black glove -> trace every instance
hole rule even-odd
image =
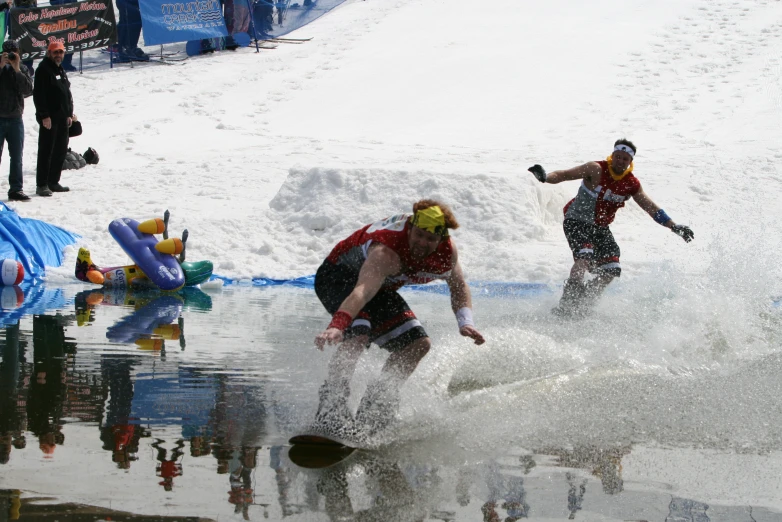
[[[547,175],[545,170],[540,164],[536,164],[531,167],[527,170],[532,173],[541,183],[546,183]]]
[[[686,242],[691,242],[694,238],[694,233],[688,226],[684,225],[674,225],[671,229],[672,231],[683,238]]]

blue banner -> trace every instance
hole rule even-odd
[[[143,22],[142,26],[145,44],[153,45],[221,37],[228,35],[222,11],[222,3],[218,0],[140,0],[139,5]]]
[[[252,25],[250,29],[250,35],[259,39],[268,39],[282,36],[302,27],[322,16],[346,0],[248,0],[252,5]],[[242,0],[234,0],[238,3]]]

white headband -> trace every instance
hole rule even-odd
[[[624,152],[628,154],[632,157],[634,158],[635,153],[632,148],[624,144],[619,144],[615,146],[614,151],[620,151]]]

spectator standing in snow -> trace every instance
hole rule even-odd
[[[2,46],[2,54],[0,58],[0,156],[5,142],[8,143],[10,162],[8,199],[18,201],[26,201],[30,199],[23,191],[23,172],[22,168],[24,135],[24,126],[22,116],[24,108],[24,98],[30,96],[33,91],[33,81],[27,68],[21,65],[18,42],[12,40],[6,40]]]
[[[117,0],[116,4],[118,12],[117,32],[118,42],[118,62],[141,61],[149,61],[149,55],[138,47],[138,42],[141,34],[142,22],[138,0]]]
[[[61,65],[65,52],[63,42],[51,42],[48,47],[46,55],[36,70],[33,93],[33,97],[36,109],[36,118],[40,125],[37,162],[36,194],[45,197],[51,197],[53,192],[66,192],[70,189],[59,184],[64,160],[68,149],[69,129],[73,120],[73,100],[67,75]]]

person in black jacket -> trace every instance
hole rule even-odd
[[[33,82],[26,67],[20,67],[21,63],[18,43],[13,40],[6,40],[2,46],[2,54],[0,58],[0,156],[4,145],[7,140],[10,159],[9,186],[8,195],[9,200],[20,201],[26,201],[30,199],[23,191],[23,175],[22,166],[24,135],[24,126],[22,116],[24,108],[24,98],[30,96],[33,91]]]
[[[36,118],[40,125],[37,162],[37,182],[36,195],[48,197],[54,192],[66,192],[70,189],[59,184],[65,157],[68,149],[69,129],[73,120],[73,100],[70,89],[70,83],[64,70],[61,65],[65,52],[63,42],[51,42],[48,47],[45,57],[36,69],[33,96],[36,109]]]

